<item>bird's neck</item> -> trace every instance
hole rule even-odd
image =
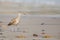
[[[21,17],[21,15],[19,15],[18,14],[17,19],[20,19]]]

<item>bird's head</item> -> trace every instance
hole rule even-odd
[[[18,12],[18,16],[21,16],[23,14],[19,13]]]
[[[27,15],[24,13],[18,13],[18,17],[22,16],[23,15]]]

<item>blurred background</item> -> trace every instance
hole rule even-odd
[[[33,34],[38,34],[39,37],[42,32],[42,30],[45,30],[45,34],[48,34],[48,36],[54,37],[51,40],[60,40],[60,31],[59,30],[60,30],[60,15],[59,14],[60,14],[60,0],[0,0],[0,30],[2,30],[3,31],[3,35],[5,35],[6,39],[4,39],[4,40],[13,40],[14,39],[14,40],[18,40],[18,39],[15,39],[16,37],[15,36],[22,34],[23,36],[22,36],[22,40],[24,39],[25,40],[24,37],[25,37],[25,35],[27,35],[27,37],[31,37],[30,40],[32,40],[32,36]],[[20,22],[17,28],[16,26],[10,26],[10,27],[6,26],[11,21],[12,18],[15,18],[17,16],[17,13],[22,12],[22,13],[28,13],[28,14],[31,14],[30,16],[28,15],[21,16],[21,19]],[[23,33],[23,31],[28,30],[28,33]],[[17,29],[18,31],[21,31],[20,33],[19,32],[17,32]],[[45,15],[45,14],[49,14],[49,15]],[[16,31],[16,33],[12,31]],[[0,39],[2,35],[0,35]],[[41,15],[41,14],[44,14],[44,15]],[[50,40],[50,39],[47,39],[47,40]],[[18,28],[20,28],[19,30]],[[3,40],[2,38],[1,40]],[[37,38],[36,40],[38,40]],[[2,27],[1,27],[2,24]],[[29,39],[26,39],[29,40]],[[44,39],[41,39],[44,40]],[[37,14],[35,15],[35,14]],[[3,21],[1,22],[1,21]],[[3,23],[1,24],[1,23]],[[36,29],[38,29],[36,30]],[[46,25],[45,25],[46,24]],[[0,32],[1,32],[1,31]],[[24,36],[24,37],[23,37]],[[20,39],[21,40],[21,39]],[[39,39],[40,40],[40,39]],[[46,40],[46,39],[45,39]]]
[[[31,14],[60,14],[60,0],[0,0],[0,13],[14,13],[23,12]]]

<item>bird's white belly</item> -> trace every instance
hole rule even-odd
[[[19,22],[20,21],[16,21],[15,23],[14,21],[14,24],[18,24]]]

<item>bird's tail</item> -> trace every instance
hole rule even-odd
[[[11,26],[11,24],[8,24],[8,26]]]

